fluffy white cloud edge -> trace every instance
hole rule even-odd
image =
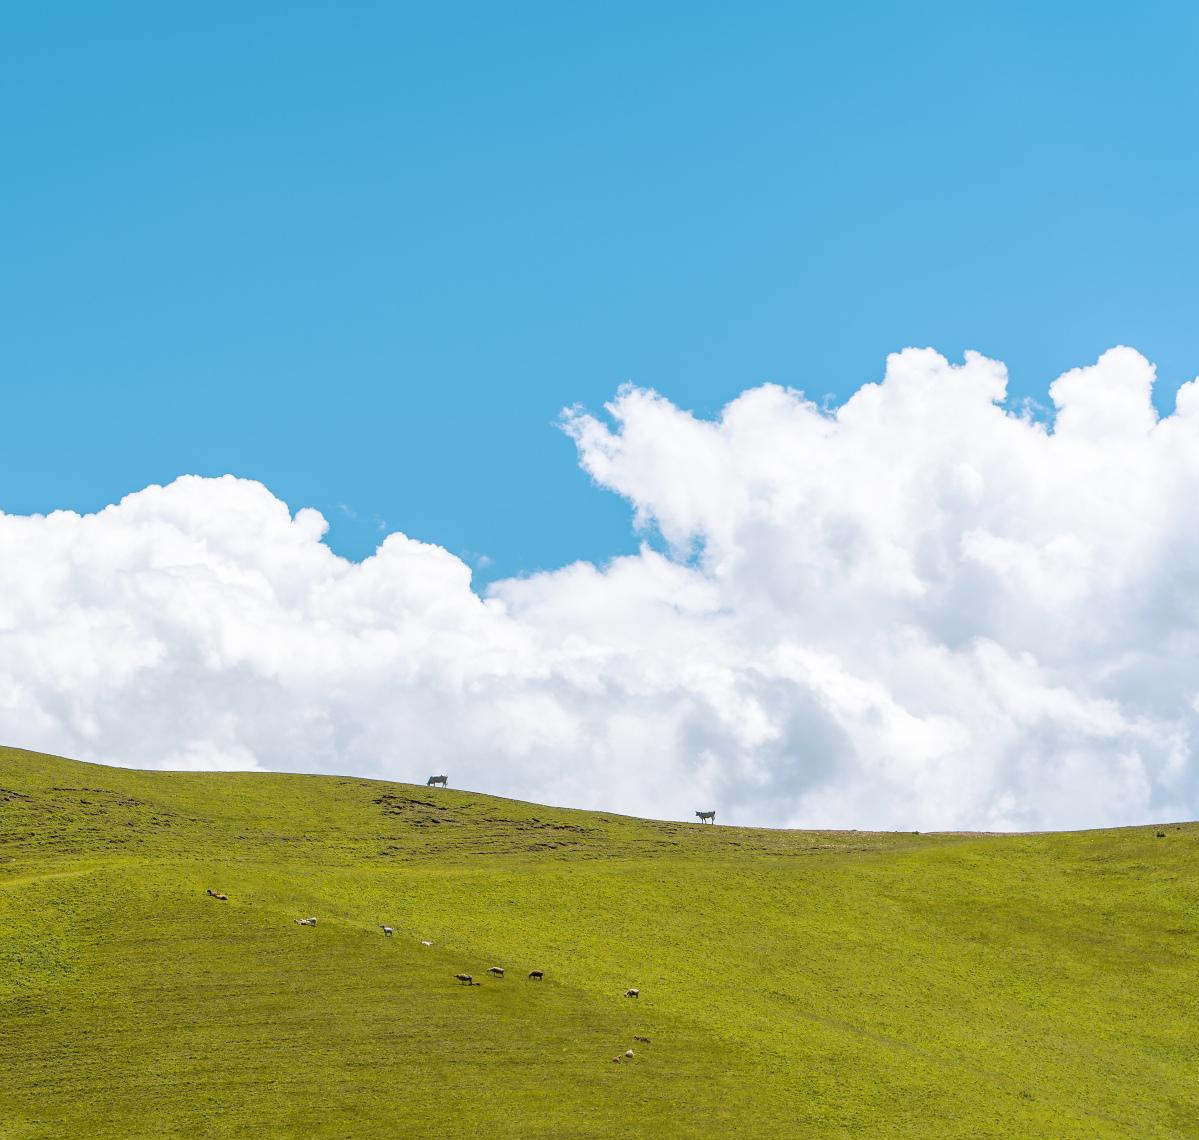
[[[543,801],[675,818],[715,806],[722,821],[801,826],[992,829],[1097,826],[1199,815],[1199,773],[1191,743],[1199,711],[1199,382],[1181,387],[1173,414],[1158,419],[1151,401],[1154,368],[1134,350],[1119,347],[1052,384],[1052,425],[1007,409],[1004,366],[973,353],[959,366],[926,349],[891,356],[884,377],[831,411],[771,384],[745,392],[708,422],[648,390],[624,388],[600,418],[575,409],[563,419],[593,480],[630,501],[637,524],[661,534],[664,546],[597,566],[581,563],[473,592],[469,568],[445,550],[393,533],[361,564],[336,557],[322,541],[326,521],[310,508],[295,512],[254,481],[188,477],[140,491],[92,515],[0,516],[0,740],[82,758],[144,767],[339,772],[412,780],[448,770],[455,785]]]

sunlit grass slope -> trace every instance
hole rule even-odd
[[[1186,824],[1037,837],[779,832],[656,822],[536,806],[463,792],[329,777],[135,772],[0,749],[0,1137],[171,1137],[806,1137],[1094,1140],[1199,1137],[1199,828]],[[464,970],[483,982],[468,989],[452,977]]]

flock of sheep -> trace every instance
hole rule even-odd
[[[466,973],[458,973],[453,975],[456,980],[467,986],[477,986],[482,984],[474,980],[473,975]],[[427,782],[429,786],[439,785],[448,788],[448,777],[444,775],[435,775],[428,778]],[[295,918],[296,925],[312,927],[317,926],[317,917]],[[498,979],[503,979],[505,975],[504,967],[491,966],[486,973]],[[612,1058],[613,1063],[620,1063],[627,1059],[632,1060],[635,1056],[633,1049],[627,1049],[623,1056],[618,1055]],[[229,901],[226,893],[209,888],[206,893],[211,897],[220,901]],[[714,822],[715,811],[695,813],[701,822]],[[535,968],[528,975],[528,980],[544,980],[544,971]],[[625,998],[639,999],[640,993],[639,988],[627,988],[624,993]],[[641,1035],[634,1035],[632,1041],[649,1045],[651,1038]],[[394,931],[390,925],[381,925],[381,929],[385,937],[393,937]],[[421,940],[421,944],[426,947],[430,947],[434,944],[428,940]]]
[[[466,973],[457,973],[452,976],[462,984],[468,986],[480,986],[480,982],[474,980],[473,975]],[[632,1060],[635,1056],[634,1050],[630,1048],[622,1055],[612,1057],[612,1063],[621,1063],[626,1060]],[[505,975],[505,968],[498,966],[491,966],[486,973],[498,979],[503,979]],[[541,980],[545,977],[543,970],[532,970],[528,976],[529,980]],[[624,997],[638,999],[640,992],[638,988],[625,989]],[[641,1035],[633,1035],[633,1042],[649,1045],[651,1040],[648,1036]],[[385,934],[392,934],[391,928],[383,927]],[[423,945],[432,945],[428,941]]]
[[[482,984],[474,980],[473,975],[466,973],[458,973],[453,975],[456,980],[467,986],[477,986]],[[219,901],[230,901],[227,893],[209,888],[205,893],[210,897]],[[313,927],[317,926],[317,918],[314,916],[294,919],[295,923],[300,926]],[[491,966],[486,973],[498,979],[505,978],[505,968],[498,966]],[[528,980],[540,981],[544,979],[544,970],[534,969],[528,975]],[[612,1058],[613,1063],[619,1063],[626,1059],[633,1059],[634,1051],[630,1049],[624,1053],[623,1057],[619,1055]],[[624,993],[625,998],[639,999],[640,994],[639,988],[627,988]],[[385,937],[393,937],[394,929],[388,925],[381,925],[381,929]],[[634,1042],[649,1044],[651,1038],[634,1034]],[[421,944],[426,947],[430,947],[434,944],[429,940],[421,940]]]
[[[455,979],[466,985],[482,985],[474,980],[471,974],[459,973],[454,975]],[[505,973],[504,967],[493,966],[488,969],[488,974],[500,979],[504,979]],[[543,980],[545,973],[541,970],[532,970],[528,976],[528,980]],[[431,943],[424,943],[430,946]]]

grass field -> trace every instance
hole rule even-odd
[[[658,822],[536,806],[457,791],[340,778],[126,771],[0,749],[0,1138],[317,1137],[543,1138],[674,1137],[1087,1140],[1199,1137],[1199,826],[1174,824],[1082,833],[1010,836],[781,832]],[[463,970],[483,983],[465,988],[452,977]]]

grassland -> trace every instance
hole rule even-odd
[[[140,1137],[535,1138],[680,1137],[1114,1140],[1199,1137],[1199,826],[1174,824],[1082,833],[1010,836],[781,832],[644,821],[401,784],[289,775],[154,773],[105,768],[14,750],[0,750],[0,1138]],[[484,982],[468,989],[452,979],[461,970]],[[507,968],[503,982],[485,977],[491,964]],[[292,920],[316,914],[312,930]]]

